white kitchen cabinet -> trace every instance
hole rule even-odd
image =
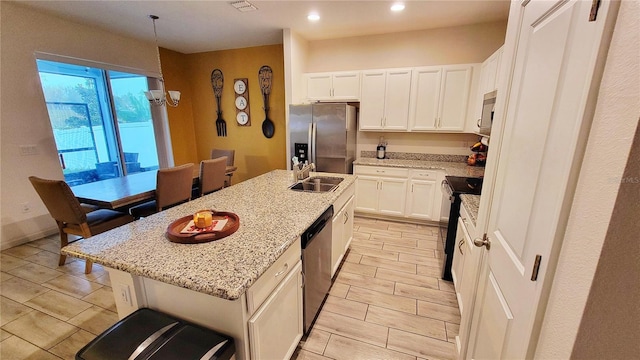
[[[406,131],[408,126],[409,107],[411,86],[411,69],[386,69],[388,70],[362,71],[360,110],[359,124],[360,122],[360,130],[381,130]]]
[[[439,171],[433,170],[412,170],[411,175],[407,189],[407,197],[405,214],[408,217],[428,220],[439,221],[440,211],[440,196],[435,196],[440,194],[438,180],[441,176]]]
[[[345,215],[345,220],[343,228],[343,254],[346,252],[353,238],[354,213],[355,194],[349,200],[345,206],[344,217]]]
[[[472,317],[472,312],[477,289],[478,277],[480,269],[481,254],[482,249],[477,247],[473,244],[473,240],[477,237],[475,228],[464,206],[461,206],[456,237],[456,245],[454,249],[454,254],[452,266],[452,275],[461,316],[461,322],[458,336],[456,338],[456,345],[461,359],[465,355],[459,353],[467,347],[468,339]]]
[[[333,279],[333,277],[339,266],[344,254],[344,249],[343,247],[344,241],[343,237],[345,224],[345,208],[343,208],[338,211],[334,208],[334,216],[332,222],[332,236],[331,265],[332,263],[331,271],[331,275]]]
[[[311,73],[305,74],[307,85],[307,98],[310,100],[360,100],[360,72],[330,72],[328,73]]]
[[[248,322],[251,359],[289,359],[294,352],[303,333],[303,307],[301,261],[299,261],[271,295],[257,311]]]
[[[432,67],[421,67],[413,70],[413,75],[411,92],[410,119],[410,131],[434,131],[453,132],[464,131],[466,123],[472,76],[474,65],[470,64],[462,64],[460,65],[452,65]]]
[[[359,211],[396,216],[404,216],[406,193],[408,178],[408,169],[356,165],[353,173],[358,174],[356,192],[356,204],[355,209]]]
[[[479,124],[478,119],[481,118],[483,103],[483,96],[487,93],[497,90],[499,81],[499,69],[502,57],[503,47],[501,47],[482,63],[480,67],[480,73],[477,87],[474,98],[472,99],[473,105],[472,110],[473,114],[470,118],[469,125],[467,131],[477,133],[479,130]]]
[[[343,258],[347,248],[351,240],[353,232],[353,203],[355,195],[355,184],[348,187],[334,203],[334,215],[332,221],[332,240],[331,263],[332,264],[331,273],[332,277],[334,276]]]

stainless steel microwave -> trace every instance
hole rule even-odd
[[[483,98],[483,104],[481,117],[479,121],[479,135],[490,136],[494,113],[494,107],[495,107],[497,91],[491,91],[493,92],[486,93]]]

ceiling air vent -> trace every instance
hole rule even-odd
[[[258,9],[255,5],[247,1],[241,0],[243,1],[236,1],[229,3],[240,12],[245,12],[254,11]]]

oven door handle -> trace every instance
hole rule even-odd
[[[453,195],[453,191],[449,185],[446,179],[442,181],[441,186],[443,190],[443,194],[446,194],[448,197],[450,202],[454,204],[455,198]]]

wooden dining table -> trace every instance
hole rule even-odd
[[[80,202],[97,206],[101,208],[114,209],[129,207],[155,198],[155,192],[157,180],[157,170],[136,173],[120,177],[107,179],[89,183],[73,186],[71,188],[75,196]],[[194,168],[194,186],[197,186],[199,181],[199,167]],[[227,175],[232,174],[238,168],[229,165],[226,170]]]

